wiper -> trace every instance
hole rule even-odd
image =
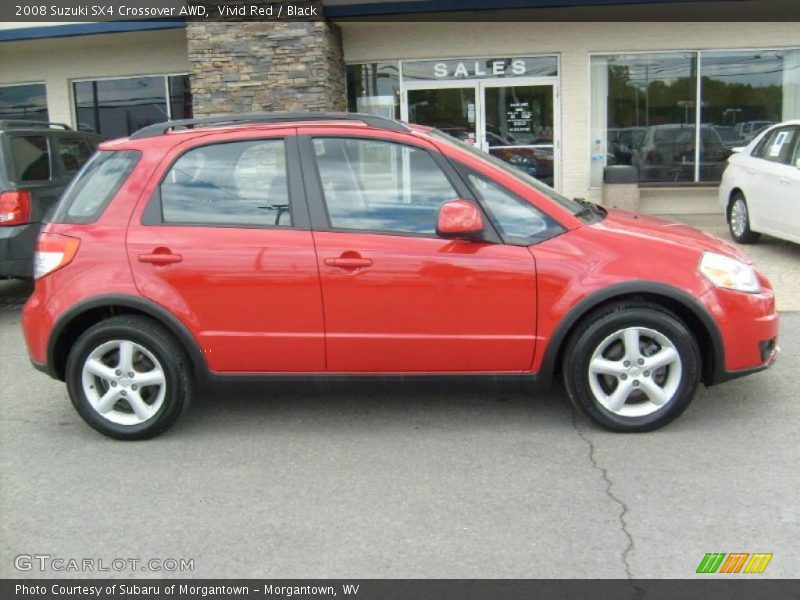
[[[572,199],[584,207],[573,215],[579,218],[591,215],[592,214],[596,214],[604,217],[607,213],[603,208],[596,204],[588,201],[582,198],[576,198],[578,197]]]

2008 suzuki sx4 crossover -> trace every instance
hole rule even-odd
[[[653,430],[671,421],[688,406],[700,382],[710,385],[769,367],[777,355],[778,318],[771,286],[749,261],[730,245],[689,227],[566,198],[507,164],[435,130],[368,115],[305,113],[197,119],[149,126],[127,138],[104,143],[71,184],[39,237],[35,265],[36,289],[24,308],[23,326],[30,357],[37,368],[66,383],[73,405],[90,426],[112,437],[128,439],[153,437],[173,424],[189,402],[194,387],[252,379],[265,383],[299,377],[486,376],[545,382],[562,375],[569,397],[582,412],[605,428],[625,432]]]

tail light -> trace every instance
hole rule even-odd
[[[53,233],[41,233],[38,239],[34,262],[34,278],[38,279],[55,271],[65,266],[71,262],[76,254],[81,241],[77,238]]]
[[[29,191],[25,190],[15,190],[0,193],[0,226],[19,225],[30,222],[30,216],[31,196]]]

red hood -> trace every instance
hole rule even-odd
[[[733,245],[713,235],[688,225],[648,215],[615,209],[608,209],[608,215],[606,219],[596,224],[608,230],[632,235],[658,239],[688,247],[694,248],[701,252],[708,250],[729,256],[748,264],[752,264],[751,259],[743,254]]]

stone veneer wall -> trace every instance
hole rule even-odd
[[[212,116],[229,113],[287,111],[346,111],[346,90],[341,31],[335,24],[323,21],[300,22],[187,22],[188,57],[192,65],[191,80],[195,117]]]

